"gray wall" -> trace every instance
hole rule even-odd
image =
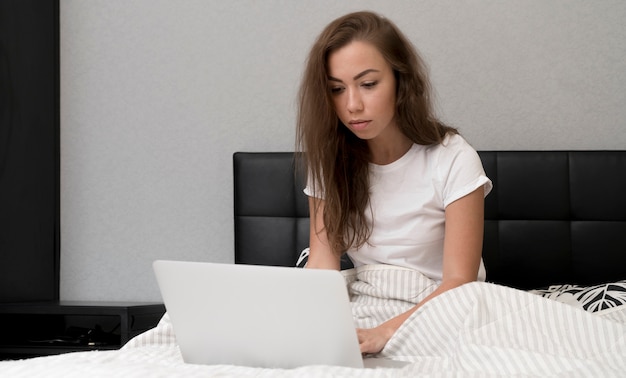
[[[223,262],[233,261],[232,176],[231,155],[237,151],[292,151],[294,142],[295,98],[305,56],[315,36],[330,20],[349,11],[365,9],[377,10],[396,22],[414,42],[430,66],[440,117],[460,130],[476,149],[626,149],[626,28],[626,1],[449,1],[353,1],[309,0],[305,1],[103,0],[61,0],[61,216],[62,220],[61,293],[62,300],[161,300],[150,263],[161,258]]]

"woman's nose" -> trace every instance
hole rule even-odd
[[[359,92],[355,90],[349,90],[348,93],[347,106],[347,110],[352,113],[357,112],[363,110],[363,104],[362,99]]]

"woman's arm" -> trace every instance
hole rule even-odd
[[[446,291],[476,280],[478,275],[482,252],[482,245],[484,225],[484,190],[482,186],[480,188],[448,205],[445,211],[445,227],[442,282],[439,287],[419,303],[408,311],[393,318],[372,329],[358,329],[357,331],[362,353],[367,354],[380,352],[395,332],[407,318],[426,302]]]
[[[317,198],[309,197],[310,227],[310,241],[309,245],[310,249],[306,268],[329,269],[340,270],[340,255],[333,252],[329,245],[323,220],[324,204],[324,200]]]

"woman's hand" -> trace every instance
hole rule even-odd
[[[394,333],[394,329],[387,327],[386,328],[384,323],[377,327],[369,329],[365,329],[357,328],[357,334],[361,352],[363,354],[375,354],[380,352],[385,346]]]
[[[375,354],[381,352],[387,343],[402,324],[410,317],[412,313],[416,311],[419,305],[417,305],[407,311],[395,317],[390,319],[374,328],[369,329],[357,328],[356,330],[361,352],[363,354]]]

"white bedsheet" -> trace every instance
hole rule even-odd
[[[25,360],[0,362],[0,377],[44,377],[205,377],[209,376],[298,377],[390,377],[505,376],[626,377],[626,309],[617,308],[594,314],[529,293],[492,284],[475,282],[468,284],[438,296],[412,315],[396,333],[380,355],[412,362],[403,368],[355,369],[325,366],[310,366],[289,370],[250,368],[224,365],[206,366],[185,364],[182,360],[169,319],[166,314],[157,327],[133,339],[119,351],[83,352]],[[411,270],[375,266],[351,271],[347,274],[357,327],[372,326],[399,312],[403,311],[434,289],[435,283]]]

